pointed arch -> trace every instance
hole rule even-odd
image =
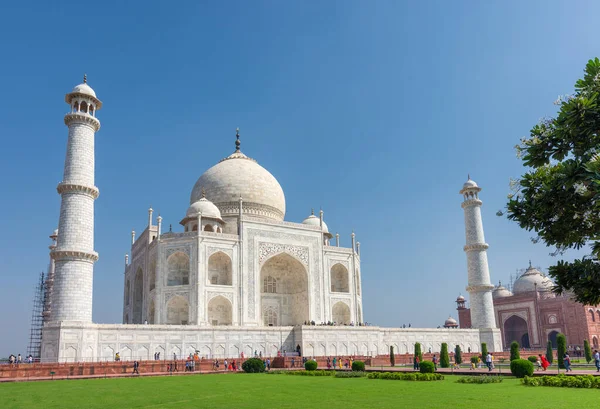
[[[348,305],[342,301],[338,301],[333,305],[332,312],[332,318],[335,323],[340,324],[349,324],[351,321],[350,309]]]
[[[153,299],[151,299],[149,307],[147,316],[147,320],[149,324],[155,324],[155,300]]]
[[[189,281],[190,264],[189,257],[185,253],[181,252],[176,252],[170,256],[167,261],[168,269],[167,286],[188,285]]]
[[[233,310],[231,302],[226,298],[222,296],[216,296],[209,301],[208,306],[208,320],[210,324],[214,326],[227,325],[232,325],[232,310]]]
[[[349,275],[348,270],[345,266],[340,263],[337,263],[332,266],[330,271],[331,285],[331,292],[340,292],[349,293]]]
[[[143,293],[143,272],[140,266],[136,272],[134,279],[133,298],[133,314],[132,318],[134,324],[138,324],[142,323]]]
[[[156,283],[156,259],[153,259],[150,264],[149,275],[149,291],[151,291],[155,289]]]
[[[167,313],[166,324],[173,325],[187,325],[189,322],[189,303],[184,297],[180,296],[175,296],[170,299],[167,303],[166,308]]]
[[[210,284],[217,285],[225,285],[232,286],[232,262],[230,257],[222,251],[218,251],[210,256],[208,262],[208,279]]]

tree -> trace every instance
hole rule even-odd
[[[589,305],[600,304],[600,201],[600,59],[594,58],[587,63],[583,79],[576,81],[574,94],[559,98],[555,103],[561,107],[555,118],[544,119],[530,130],[530,136],[522,139],[520,144],[516,146],[518,156],[529,169],[520,179],[511,183],[513,191],[509,196],[507,207],[508,218],[517,222],[520,227],[537,234],[533,241],[542,241],[548,246],[555,247],[554,255],[562,254],[568,249],[579,249],[590,243],[591,253],[572,262],[560,261],[549,269],[549,274],[555,281],[554,292],[558,294],[570,291],[578,302]]]
[[[444,368],[448,368],[450,365],[449,357],[448,352],[448,347],[447,343],[442,343],[441,345],[440,360],[440,367]]]
[[[553,354],[552,341],[549,340],[547,343],[546,358],[551,365],[553,362]]]
[[[395,366],[395,362],[394,347],[392,346],[390,346],[390,363],[393,368]]]
[[[460,345],[456,345],[455,350],[455,363],[459,366],[462,362],[461,350]]]
[[[567,348],[567,344],[566,337],[564,334],[560,333],[557,336],[557,359],[558,367],[562,369],[564,369],[565,368],[563,359],[566,353]]]
[[[488,353],[487,346],[486,342],[481,344],[481,348],[482,354],[481,352],[482,357],[482,361],[485,362],[486,362],[486,357]]]
[[[586,361],[589,364],[592,360],[592,352],[588,340],[584,340],[584,353]]]
[[[421,350],[421,344],[417,342],[414,347],[414,357],[419,357],[419,362],[423,362],[423,358]]]
[[[519,346],[518,342],[514,341],[511,343],[510,350],[510,361],[517,360],[515,359],[520,359]]]

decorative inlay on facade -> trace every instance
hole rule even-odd
[[[230,292],[223,292],[207,291],[207,301],[209,302],[214,298],[218,296],[221,296],[229,300],[232,304],[233,306],[233,294]]]
[[[167,248],[166,251],[166,258],[168,258],[173,254],[177,252],[181,252],[185,254],[189,257],[190,256],[190,252],[188,247],[174,247],[172,248]]]
[[[261,242],[259,245],[259,265],[261,265],[269,258],[273,255],[278,254],[284,252],[288,253],[298,259],[303,264],[308,267],[309,263],[308,251],[308,247],[288,245],[284,244],[270,243]]]
[[[345,267],[348,271],[350,270],[349,263],[347,260],[337,260],[333,259],[329,261],[329,269],[330,271],[332,267],[337,264],[340,264]]]
[[[351,307],[350,302],[350,298],[342,298],[332,297],[330,300],[330,305],[333,307],[337,302],[341,302],[345,304],[350,308]]]
[[[324,250],[327,252],[335,252],[339,253],[352,254],[352,249],[350,248],[346,248],[334,246],[326,246],[328,245],[324,246]]]
[[[218,252],[222,252],[228,255],[230,258],[231,260],[233,257],[233,253],[232,249],[228,248],[227,248],[207,247],[206,253],[207,255],[207,257],[209,257],[213,254]]]
[[[165,291],[164,294],[165,302],[167,302],[168,303],[171,298],[178,296],[180,296],[184,298],[189,302],[189,291]]]

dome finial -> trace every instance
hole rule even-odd
[[[83,83],[87,83],[87,74],[84,73],[83,79]]]
[[[470,175],[468,172],[468,180],[471,180]]]
[[[236,152],[239,152],[240,150],[240,145],[241,145],[239,132],[239,128],[240,127],[236,128],[236,143],[235,141],[236,148]]]
[[[201,198],[206,198],[205,190],[204,187],[202,187],[201,192]]]
[[[532,268],[532,264],[530,259],[529,262],[529,268]]]
[[[311,215],[314,215],[314,208],[311,208]]]

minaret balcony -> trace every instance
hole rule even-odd
[[[473,244],[465,245],[463,249],[465,252],[474,251],[484,251],[488,249],[489,247],[490,246],[486,243],[475,243],[477,244]]]
[[[72,112],[66,114],[64,118],[64,123],[68,126],[73,123],[82,123],[87,124],[93,127],[96,133],[100,128],[100,121],[95,117],[88,113],[82,112]]]

